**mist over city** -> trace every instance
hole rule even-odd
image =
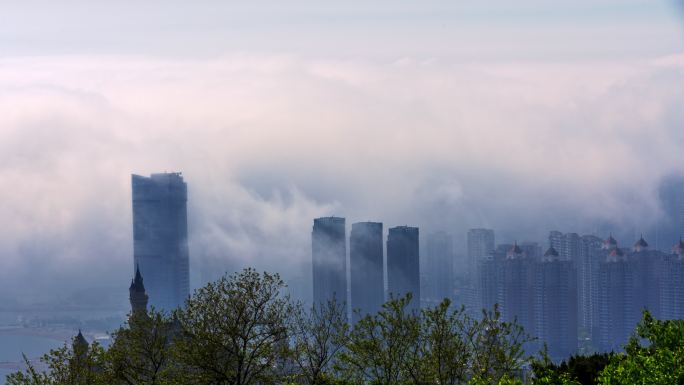
[[[369,307],[377,310],[393,289],[389,247],[398,247],[419,281],[411,282],[423,291],[407,309],[438,305],[442,292],[458,307],[463,304],[475,318],[480,306],[501,305],[508,288],[483,300],[484,262],[522,253],[538,262],[554,257],[574,262],[579,334],[568,354],[620,349],[620,344],[601,345],[590,336],[598,307],[583,315],[599,297],[599,261],[580,267],[580,258],[609,258],[612,238],[626,254],[642,252],[638,240],[647,242],[648,252],[668,261],[684,229],[684,4],[679,1],[614,0],[541,2],[357,1],[322,3],[305,0],[241,2],[71,2],[5,2],[0,9],[0,282],[0,377],[20,368],[22,351],[34,359],[83,330],[87,340],[111,341],[110,333],[124,323],[134,301],[129,288],[140,265],[150,303],[170,312],[205,284],[248,268],[280,274],[291,297],[308,305],[326,300],[332,286],[316,289],[317,219],[327,238],[330,218],[344,218],[341,276],[334,278],[345,288],[337,296],[353,303],[344,313],[352,321],[355,274],[370,273],[352,266],[355,247],[380,247],[378,270],[382,291]],[[187,264],[178,298],[158,299],[152,271],[156,267],[134,248],[136,230],[154,235],[157,218],[135,230],[135,179],[176,176],[188,187],[180,234]],[[391,228],[405,233],[415,226],[417,255],[406,252],[414,242],[390,244]],[[382,226],[365,225],[375,235],[355,246],[353,224],[378,221]],[[473,252],[473,229],[491,230],[480,254]],[[586,305],[582,303],[582,274],[593,283]],[[15,335],[47,336],[49,342],[23,340]],[[682,285],[651,290],[678,294]],[[530,314],[529,325],[544,323]],[[665,298],[653,299],[665,310]]]

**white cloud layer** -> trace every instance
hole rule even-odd
[[[4,225],[0,237],[0,281],[8,293],[26,289],[37,292],[53,288],[126,287],[132,263],[130,174],[182,170],[189,184],[191,248],[194,282],[200,282],[208,271],[248,264],[298,277],[308,271],[311,218],[334,214],[353,220],[381,220],[388,226],[408,223],[463,234],[468,227],[494,226],[505,240],[524,237],[541,239],[549,229],[589,232],[606,223],[629,230],[648,228],[660,215],[656,197],[657,183],[662,176],[682,168],[684,55],[618,62],[587,61],[569,64],[538,62],[466,64],[442,59],[400,58],[393,61],[321,60],[289,55],[236,54],[207,60],[164,59],[138,56],[61,56],[0,59],[0,221]]]

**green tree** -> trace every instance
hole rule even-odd
[[[599,377],[599,383],[607,385],[632,384],[674,385],[684,383],[684,320],[669,320],[663,321],[654,319],[648,311],[644,311],[642,319],[637,326],[635,335],[631,337],[625,348],[625,353],[613,355],[609,363]]]
[[[407,307],[412,298],[410,293],[403,297],[390,299],[377,314],[367,315],[358,321],[351,331],[349,341],[344,351],[340,353],[338,368],[346,380],[357,384],[396,385],[415,383],[419,380],[417,367],[416,356],[419,350],[420,319],[417,313],[408,311]]]
[[[346,344],[348,336],[349,328],[345,306],[334,299],[326,303],[313,305],[308,313],[299,307],[292,326],[292,336],[294,340],[294,345],[292,351],[292,356],[297,368],[296,378],[305,384],[318,385],[334,382],[333,376],[331,372],[333,361]]]
[[[506,322],[501,320],[501,314],[496,305],[492,311],[482,310],[482,318],[478,320],[470,320],[471,324],[466,327],[468,335],[467,339],[469,343],[472,356],[470,361],[473,378],[480,378],[487,379],[496,383],[505,377],[513,378],[525,364],[529,363],[531,359],[525,355],[524,345],[533,340],[517,322]]]
[[[532,367],[536,378],[550,378],[559,377],[564,375],[568,378],[576,380],[579,384],[586,385],[594,385],[598,384],[598,377],[601,372],[610,361],[612,355],[605,353],[603,354],[594,354],[587,356],[579,355],[571,356],[567,362],[565,361],[559,364],[555,364],[548,359],[544,359],[533,362]]]
[[[41,357],[40,361],[47,367],[46,371],[38,370],[24,355],[24,359],[27,369],[23,372],[16,372],[7,376],[6,385],[110,385],[112,381],[103,370],[105,363],[105,354],[103,349],[96,343],[88,345],[80,334],[75,337],[71,346],[65,345],[60,348],[54,349]]]
[[[117,383],[131,385],[159,385],[172,383],[173,376],[168,372],[172,366],[170,346],[177,330],[173,321],[162,313],[153,309],[146,313],[131,313],[127,324],[112,334],[113,342],[106,354],[106,368]]]
[[[220,384],[244,385],[273,383],[282,373],[282,360],[288,344],[288,326],[294,307],[288,296],[283,296],[284,283],[277,274],[259,273],[252,269],[246,269],[236,275],[226,276],[198,290],[187,300],[185,308],[174,313],[180,324],[181,333],[174,343],[174,349],[179,369],[176,377],[193,384]]]
[[[457,310],[450,310],[451,301],[446,299],[435,307],[423,310],[422,315],[421,339],[423,367],[430,382],[445,385],[466,384],[469,378],[469,362],[471,358],[471,352],[469,342],[468,318],[463,307]]]
[[[578,381],[577,381],[573,375],[566,370],[562,370],[556,365],[552,361],[549,357],[546,343],[542,352],[540,353],[541,359],[532,361],[532,367],[534,375],[532,384],[537,385],[583,385]]]

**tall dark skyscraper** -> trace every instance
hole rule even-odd
[[[436,305],[445,298],[452,298],[454,289],[453,262],[454,258],[453,251],[453,240],[451,236],[443,231],[429,234],[426,238],[426,251],[424,267],[424,276],[427,282],[423,287],[425,291],[422,295],[422,301],[427,304],[432,305]]]
[[[134,268],[139,267],[141,273],[145,278],[145,285],[151,305],[157,309],[169,311],[181,306],[189,294],[189,254],[187,238],[187,186],[180,173],[158,173],[147,177],[132,174],[133,221],[134,255]]]
[[[410,292],[414,296],[408,307],[408,310],[418,310],[420,306],[420,279],[419,256],[419,231],[418,227],[399,226],[389,229],[387,244],[387,267],[388,293],[396,297],[405,295]]]
[[[315,219],[312,232],[312,253],[313,275],[313,296],[314,304],[324,303],[334,298],[339,303],[347,303],[346,254],[346,244],[345,219],[337,217],[323,217]]]
[[[354,311],[352,318],[355,322],[363,315],[377,312],[381,307],[384,301],[383,252],[383,223],[371,222],[361,222],[352,224],[350,240],[351,307]]]

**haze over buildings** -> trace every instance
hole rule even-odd
[[[352,222],[374,217],[387,224],[410,223],[426,234],[441,230],[455,236],[455,249],[464,255],[466,230],[479,227],[496,229],[498,242],[511,244],[518,238],[543,243],[551,229],[634,240],[641,234],[658,249],[672,246],[672,236],[655,236],[659,221],[675,213],[659,203],[677,200],[676,192],[660,199],[659,183],[684,165],[681,106],[684,95],[684,33],[676,2],[639,0],[548,3],[534,0],[481,2],[425,1],[336,2],[332,5],[296,0],[285,5],[271,0],[256,5],[211,1],[203,5],[180,2],[73,2],[6,2],[0,5],[0,35],[4,37],[0,65],[0,168],[2,233],[0,237],[2,297],[25,304],[71,304],[127,309],[125,287],[131,275],[132,216],[129,173],[181,169],[193,189],[188,211],[192,287],[249,264],[261,270],[281,270],[285,278],[296,276],[310,293],[311,219],[341,212]]]

